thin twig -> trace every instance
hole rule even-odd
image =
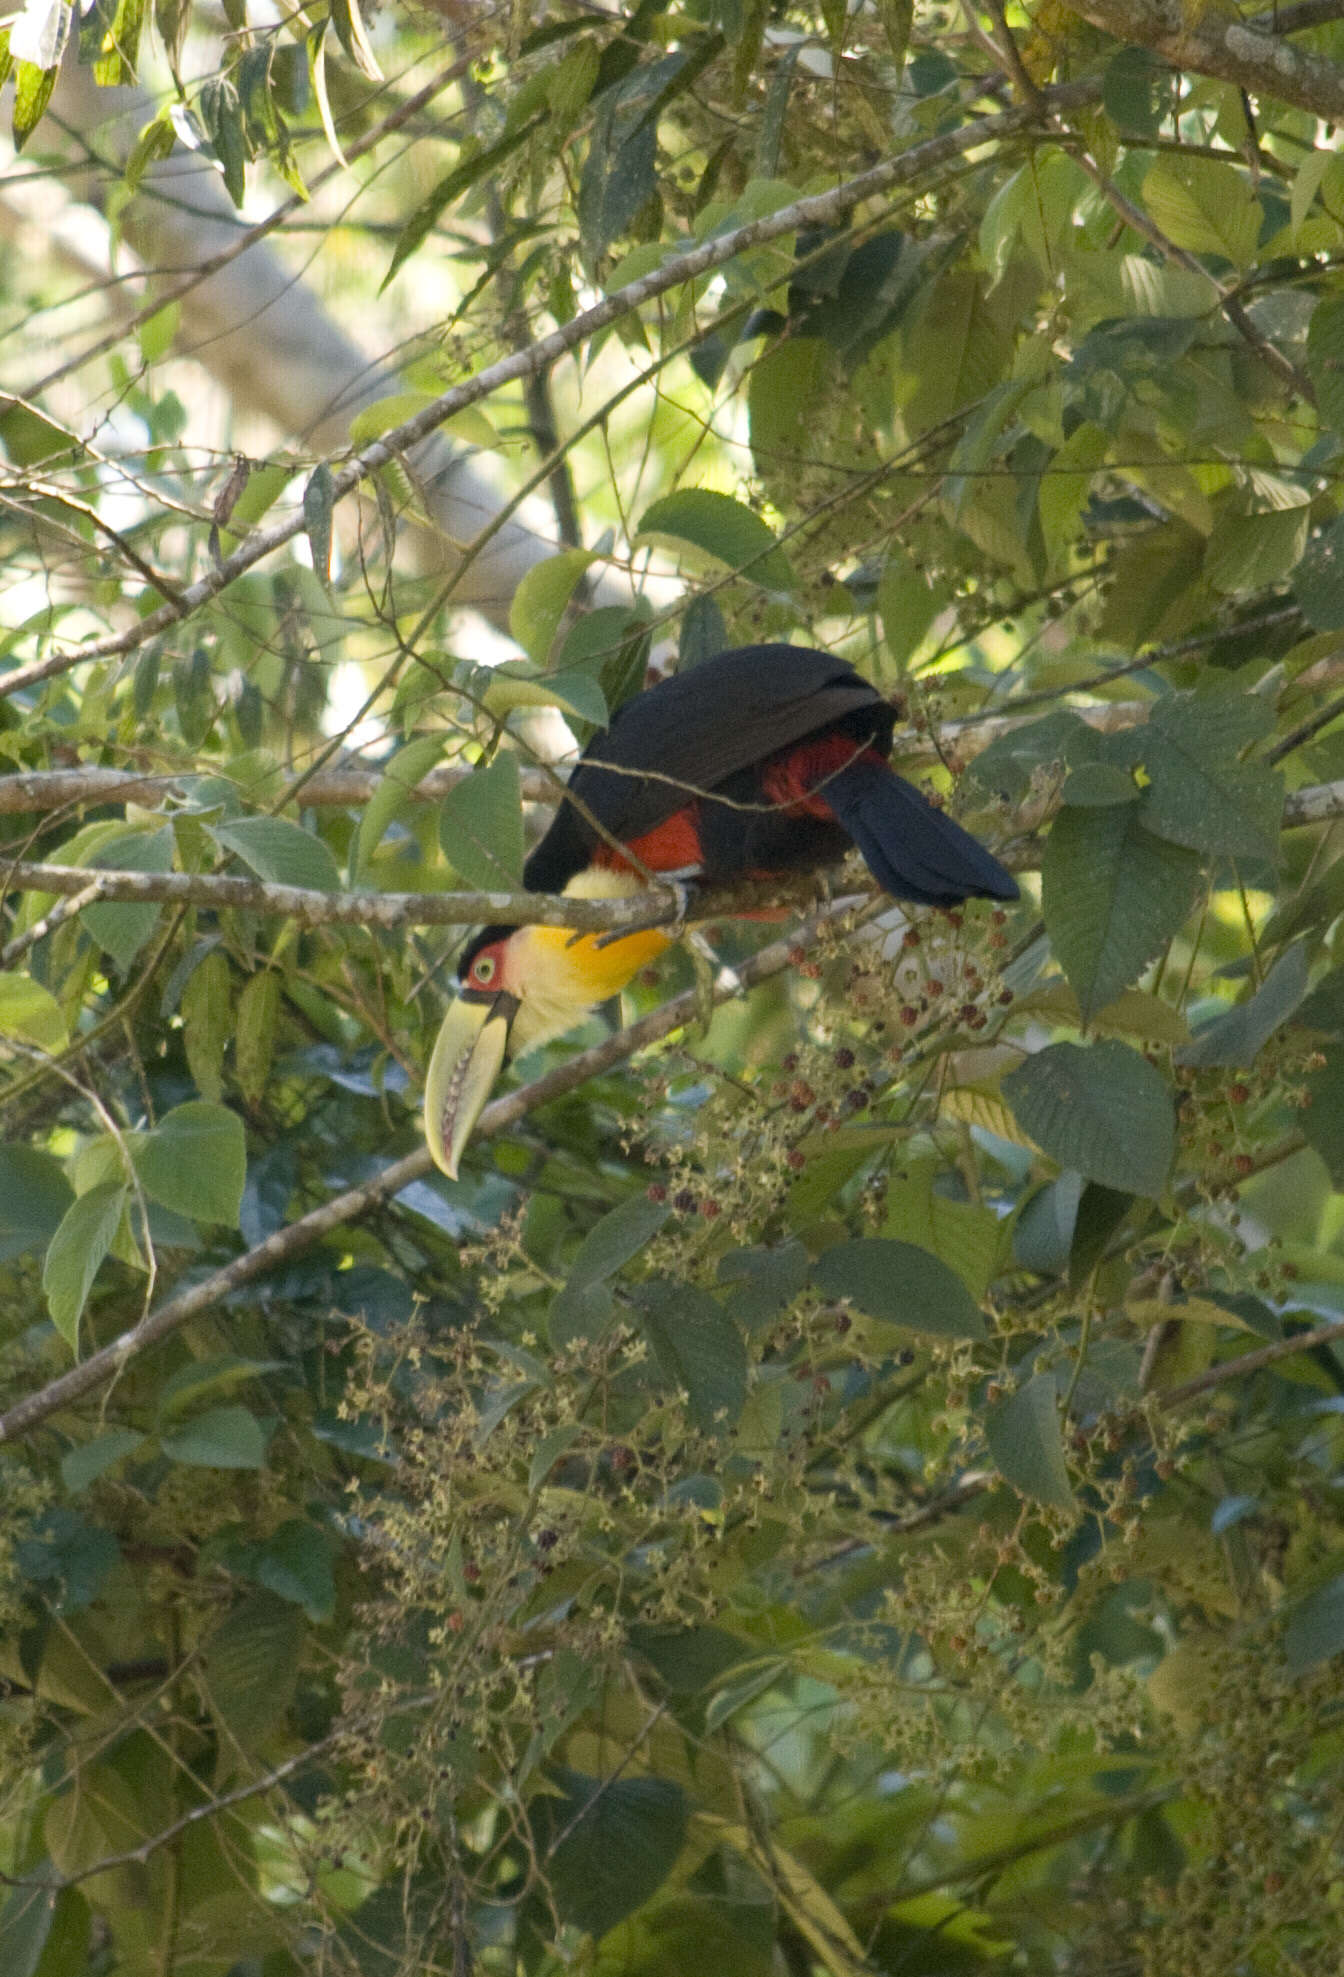
[[[1179,1407],[1190,1400],[1284,1359],[1344,1340],[1344,1319],[1324,1323],[1310,1330],[1237,1356],[1161,1393],[1156,1398],[1164,1412]]]

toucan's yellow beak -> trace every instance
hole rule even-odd
[[[451,1004],[436,1041],[427,1072],[424,1103],[424,1126],[429,1149],[437,1166],[452,1179],[457,1179],[459,1159],[503,1064],[511,1025],[519,1007],[516,998],[504,992],[491,997],[461,996]]]

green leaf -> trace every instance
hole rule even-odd
[[[594,559],[592,552],[570,548],[536,564],[524,574],[515,591],[509,612],[509,628],[513,636],[538,666],[544,666],[576,589]]]
[[[42,1247],[50,1241],[75,1198],[60,1162],[45,1151],[18,1143],[0,1144],[0,1263]]]
[[[1294,576],[1293,593],[1307,621],[1319,631],[1337,631],[1344,628],[1344,519],[1343,515],[1310,539]]]
[[[1041,480],[1037,502],[1047,553],[1052,564],[1057,564],[1071,552],[1078,534],[1081,517],[1091,495],[1096,475],[1110,453],[1111,435],[1095,421],[1083,421],[1055,452]]]
[[[1270,1036],[1293,1015],[1305,998],[1308,982],[1307,942],[1298,942],[1279,957],[1259,989],[1251,997],[1200,1029],[1189,1044],[1176,1051],[1176,1063],[1196,1068],[1249,1066]]]
[[[652,1202],[644,1195],[633,1195],[605,1214],[587,1234],[569,1268],[568,1284],[571,1289],[582,1289],[611,1277],[627,1262],[641,1252],[664,1225],[670,1211],[665,1205]]]
[[[1003,1079],[1002,1088],[1020,1127],[1062,1168],[1072,1168],[1114,1190],[1153,1197],[1164,1192],[1175,1147],[1175,1116],[1171,1091],[1159,1072],[1132,1048],[1112,1039],[1084,1047],[1060,1042],[1038,1052]]]
[[[947,592],[940,586],[933,586],[898,545],[892,545],[887,551],[877,589],[876,606],[889,656],[897,669],[904,670],[940,612],[947,607]]]
[[[1008,1397],[988,1408],[985,1418],[985,1434],[991,1455],[1003,1479],[1021,1494],[1060,1510],[1072,1510],[1074,1501],[1065,1461],[1057,1407],[1055,1380],[1049,1373],[1038,1373]]]
[[[57,1903],[49,1890],[38,1886],[12,1888],[0,1911],[0,1966],[8,1977],[36,1977],[52,1925]],[[34,1879],[45,1879],[39,1867]]]
[[[728,495],[704,489],[686,489],[662,498],[644,512],[637,529],[638,536],[663,535],[688,542],[768,589],[789,591],[795,582],[788,559],[765,522],[750,509]]]
[[[244,1098],[250,1106],[259,1104],[267,1089],[275,1048],[281,997],[281,980],[275,969],[262,968],[248,979],[238,999],[235,1046],[235,1071]]]
[[[79,917],[98,946],[108,954],[124,974],[156,928],[163,908],[158,903],[116,904],[97,902],[83,909]],[[172,870],[175,837],[169,825],[151,832],[127,832],[104,842],[87,861],[91,869],[118,869],[163,874]]]
[[[1004,1223],[989,1207],[951,1198],[940,1189],[947,1176],[943,1161],[932,1155],[926,1158],[902,1159],[901,1171],[889,1178],[881,1236],[930,1252],[957,1274],[975,1301],[983,1298],[999,1264]]]
[[[1107,113],[1120,128],[1148,136],[1155,136],[1172,108],[1177,77],[1168,62],[1146,48],[1132,45],[1123,47],[1109,60],[1103,73],[1102,100]]]
[[[141,1136],[133,1145],[134,1166],[147,1195],[171,1209],[195,1220],[237,1227],[246,1171],[245,1135],[241,1120],[229,1108],[203,1100],[190,1100],[168,1112],[157,1127]]]
[[[1143,794],[1131,773],[1117,764],[1101,761],[1083,762],[1070,772],[1060,792],[1060,802],[1064,807],[1087,808],[1107,808],[1125,804],[1136,804]]]
[[[827,359],[826,347],[821,339],[802,335],[788,338],[763,353],[753,365],[748,377],[748,404],[750,441],[757,472],[764,474],[795,474],[815,455],[815,401],[824,381]]]
[[[414,736],[400,747],[387,763],[360,820],[352,841],[349,867],[352,883],[358,883],[364,877],[388,828],[412,808],[415,788],[443,756],[443,736],[434,734]]]
[[[98,1268],[111,1249],[129,1193],[124,1182],[107,1179],[73,1201],[51,1239],[44,1264],[43,1287],[52,1321],[73,1352],[77,1352],[79,1322]]]
[[[1013,1256],[1022,1267],[1041,1274],[1062,1274],[1069,1261],[1079,1207],[1085,1185],[1082,1175],[1067,1170],[1042,1187],[1028,1200],[1016,1219],[1013,1234]]]
[[[1292,1612],[1285,1630],[1284,1649],[1290,1676],[1300,1676],[1344,1651],[1344,1574],[1340,1574],[1308,1595]]]
[[[1310,514],[1305,494],[1301,506],[1240,516],[1233,515],[1220,518],[1207,544],[1203,568],[1204,576],[1214,590],[1226,595],[1257,591],[1286,579],[1298,566],[1307,542]]]
[[[579,1423],[571,1422],[562,1424],[543,1436],[534,1449],[529,1463],[527,1488],[530,1494],[541,1488],[556,1464],[584,1431]]]
[[[1313,311],[1307,334],[1307,368],[1316,390],[1320,417],[1323,424],[1336,434],[1344,435],[1344,295],[1336,294],[1321,298]]]
[[[1192,253],[1220,256],[1241,271],[1253,260],[1265,214],[1245,172],[1235,165],[1208,158],[1163,156],[1151,166],[1143,181],[1142,194],[1148,213],[1171,241]]]
[[[656,126],[647,112],[666,72],[662,62],[638,68],[616,85],[599,90],[586,156],[580,180],[576,213],[584,258],[591,269],[657,195],[656,160]]]
[[[723,1433],[732,1428],[740,1416],[746,1398],[747,1358],[742,1335],[730,1317],[712,1297],[690,1285],[655,1280],[638,1286],[634,1296],[642,1312],[642,1327],[665,1377],[686,1392],[692,1418],[704,1434]]]
[[[206,1702],[221,1733],[225,1753],[250,1752],[283,1722],[295,1692],[304,1633],[301,1616],[295,1605],[267,1589],[243,1599],[203,1641],[200,1648],[201,1680]]]
[[[1137,802],[1110,807],[1062,808],[1051,830],[1042,861],[1042,906],[1052,948],[1077,996],[1082,1018],[1087,1022],[1133,982],[1181,927],[1192,908],[1200,877],[1199,856],[1151,834],[1141,823]]]
[[[68,1450],[61,1459],[61,1478],[69,1494],[78,1494],[91,1483],[144,1444],[147,1436],[139,1432],[126,1429],[111,1429]]]
[[[1108,754],[1140,768],[1148,779],[1139,816],[1146,829],[1172,842],[1206,854],[1275,860],[1282,811],[1283,779],[1280,772],[1261,762],[1239,760],[1239,751],[1264,736],[1273,724],[1273,709],[1253,695],[1219,688],[1198,693],[1168,695],[1155,703],[1146,726],[1108,739]]]
[[[304,488],[302,502],[305,530],[311,551],[314,571],[322,583],[329,584],[332,543],[332,527],[334,504],[334,477],[328,464],[323,460],[315,467]]]
[[[520,779],[517,756],[501,750],[491,763],[480,765],[445,795],[439,810],[439,839],[446,858],[467,887],[483,890],[514,890],[521,886],[524,842]]]
[[[958,267],[937,279],[929,288],[921,312],[905,335],[905,367],[911,382],[903,407],[907,428],[914,437],[976,403],[1001,380],[1010,359],[1014,335],[1012,322],[989,294],[987,277]]]
[[[44,68],[20,59],[15,65],[15,84],[12,123],[12,135],[16,153],[22,150],[28,138],[39,124],[49,104],[58,74],[58,66]],[[57,16],[68,16],[72,9],[62,0],[55,0],[51,11]],[[11,53],[13,46],[13,36],[11,32]]]
[[[49,990],[26,974],[4,973],[0,975],[0,1035],[21,1039],[49,1052],[59,1050],[68,1040],[68,1032],[64,1016],[59,1004]]]
[[[579,1287],[566,1285],[552,1298],[547,1317],[547,1336],[553,1352],[559,1352],[578,1342],[588,1342],[598,1339],[613,1322],[616,1314],[615,1299],[605,1283],[598,1282]]]
[[[218,1104],[222,1096],[222,1066],[225,1049],[234,1033],[234,1021],[231,974],[227,955],[217,947],[204,955],[188,978],[181,997],[180,1010],[187,1063],[198,1089],[206,1100]]]
[[[1336,1188],[1344,1189],[1344,1045],[1334,1044],[1325,1051],[1325,1066],[1313,1073],[1306,1081],[1306,1106],[1300,1115],[1301,1129],[1307,1141],[1323,1159]]]
[[[231,1392],[239,1386],[283,1367],[285,1362],[277,1360],[258,1360],[225,1353],[203,1360],[195,1360],[180,1368],[163,1383],[158,1396],[158,1418],[161,1426],[172,1421],[197,1404],[205,1395]]]
[[[337,1543],[330,1532],[301,1517],[285,1520],[251,1555],[251,1570],[258,1583],[288,1602],[300,1607],[316,1625],[330,1618],[336,1602],[333,1563]]]
[[[792,1240],[777,1245],[732,1250],[720,1258],[717,1271],[717,1282],[732,1287],[730,1306],[735,1321],[750,1333],[766,1328],[799,1297],[806,1286],[809,1265],[807,1252],[801,1242]]]
[[[681,1854],[687,1826],[687,1804],[678,1784],[654,1777],[589,1778],[564,1769],[556,1775],[561,1794],[534,1801],[528,1810],[539,1858],[548,1859],[548,1890],[562,1920],[598,1939],[656,1894]]]
[[[264,1467],[267,1436],[256,1416],[241,1405],[225,1405],[206,1410],[172,1433],[160,1437],[161,1450],[169,1459],[191,1466],[226,1469],[255,1470]]]
[[[520,662],[507,661],[495,669],[481,669],[471,683],[485,712],[497,719],[519,707],[554,706],[595,727],[606,727],[609,718],[608,707],[600,682],[583,667],[566,668],[549,675],[523,674]]]
[[[944,1337],[983,1339],[986,1335],[984,1316],[960,1277],[935,1255],[910,1243],[882,1238],[868,1238],[839,1243],[821,1254],[813,1268],[814,1280],[827,1296],[849,1299],[870,1317],[916,1331]]]
[[[322,840],[289,819],[276,816],[249,816],[207,826],[221,849],[237,856],[257,877],[268,883],[327,891],[340,890],[340,875],[333,854]]]

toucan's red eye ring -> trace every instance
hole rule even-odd
[[[471,980],[481,986],[488,986],[494,978],[497,964],[494,957],[483,954],[476,959],[471,968]]]

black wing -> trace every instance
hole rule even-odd
[[[697,793],[720,787],[728,778],[800,740],[849,718],[871,715],[871,738],[883,752],[889,752],[894,711],[844,660],[815,649],[769,643],[725,651],[629,700],[617,713],[609,728],[591,739],[568,785],[575,797],[618,841],[631,842],[685,806]],[[526,863],[524,881],[530,890],[557,892],[587,863],[601,838],[574,804],[565,803]]]

